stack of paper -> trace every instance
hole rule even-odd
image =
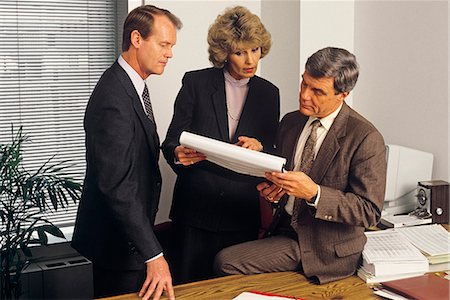
[[[397,231],[423,253],[428,260],[430,272],[436,272],[450,270],[450,234],[442,225],[436,224],[431,225],[427,225],[401,228],[395,229]]]
[[[265,177],[265,172],[270,172],[274,171],[278,172],[282,172],[287,159],[261,152],[251,150],[203,136],[184,131],[180,136],[180,144],[186,147],[193,149],[206,155],[207,160],[236,172],[257,177]]]
[[[425,256],[402,235],[394,230],[384,230],[380,231],[366,232],[367,242],[362,254],[363,258],[362,266],[358,270],[357,275],[368,283],[375,283],[421,275],[429,271],[428,262]]]

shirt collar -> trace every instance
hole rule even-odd
[[[251,78],[244,78],[239,80],[234,78],[228,71],[229,70],[224,69],[224,75],[226,82],[230,83],[233,86],[235,86],[239,87],[247,85],[250,79]]]
[[[305,126],[307,128],[314,120],[319,119],[322,126],[323,127],[328,131],[331,127],[335,119],[339,113],[342,108],[343,104],[342,102],[341,105],[332,113],[325,117],[320,119],[315,117],[309,117],[309,118]]]
[[[119,65],[123,68],[131,80],[139,96],[142,97],[142,94],[146,83],[134,69],[128,64],[121,54],[118,59],[118,61]]]

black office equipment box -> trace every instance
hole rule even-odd
[[[445,181],[441,180],[432,180],[428,181],[424,181],[418,182],[418,199],[419,203],[422,207],[426,207],[431,214],[433,223],[448,224],[450,220],[449,219],[449,204],[450,200],[449,195],[449,183]]]

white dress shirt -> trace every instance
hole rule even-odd
[[[316,144],[314,150],[314,156],[315,158],[324,140],[336,117],[342,108],[342,103],[334,112],[327,116],[323,118],[319,119],[322,126],[317,128],[317,139]],[[311,132],[311,126],[312,122],[319,118],[313,117],[309,117],[309,118],[305,125],[304,129],[301,133],[296,147],[294,159],[295,164],[294,171],[299,171],[302,153],[307,140]],[[293,211],[295,196],[289,196],[288,202],[285,207],[286,212],[291,215]],[[318,193],[314,203],[306,202],[307,204],[312,206],[317,207],[318,203],[320,199],[320,186],[318,185]]]
[[[141,104],[144,110],[144,112],[146,112],[145,107],[142,96],[146,82],[125,60],[122,56],[119,56],[118,61],[119,65],[123,68],[131,80],[133,84],[141,102]]]

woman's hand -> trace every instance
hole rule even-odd
[[[177,160],[178,161],[184,166],[188,166],[204,160],[206,159],[206,156],[202,153],[190,148],[185,147],[180,145],[175,148],[175,156]]]
[[[236,144],[236,145],[252,150],[258,151],[262,151],[263,150],[263,146],[262,145],[257,139],[244,136],[240,136],[239,138],[238,136],[238,141]]]

